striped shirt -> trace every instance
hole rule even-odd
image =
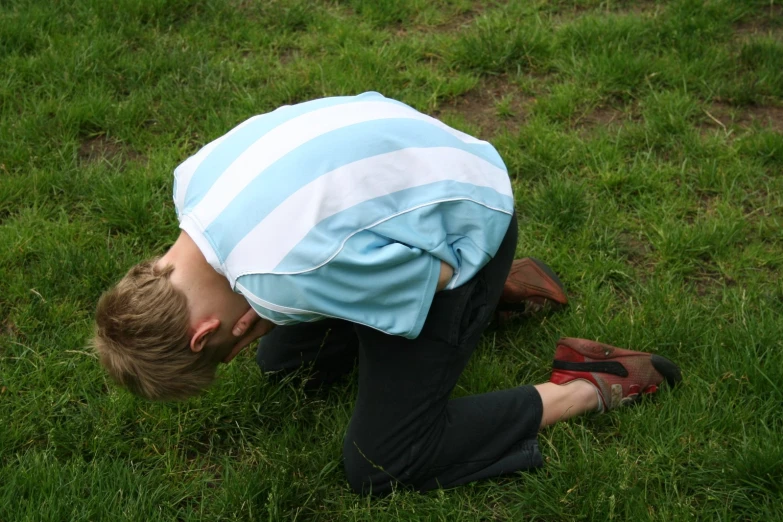
[[[512,217],[513,201],[510,182],[503,161],[491,145],[452,128],[397,101],[372,92],[357,96],[325,98],[282,108],[251,118],[201,149],[175,169],[174,200],[181,228],[193,239],[211,266],[228,279],[233,289],[243,295],[259,315],[279,325],[336,317],[375,328],[389,334],[413,338],[419,335],[436,290],[442,260],[455,269],[447,288],[455,288],[467,281],[495,255]]]

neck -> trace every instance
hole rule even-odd
[[[238,310],[247,310],[247,302],[241,295],[233,292],[227,279],[213,269],[190,236],[183,231],[174,244],[159,262],[163,264],[170,264],[175,267],[171,277],[172,284],[184,293],[188,300],[192,325],[206,318],[218,318],[223,322],[230,319]]]

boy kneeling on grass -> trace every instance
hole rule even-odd
[[[349,485],[358,493],[384,494],[399,483],[424,491],[542,466],[536,435],[540,428],[585,412],[610,410],[680,380],[680,369],[666,358],[569,337],[558,341],[550,382],[454,399],[448,397],[495,311],[565,306],[567,297],[553,270],[534,258],[513,261],[518,232],[510,180],[499,154],[488,144],[374,92],[357,96],[328,98],[281,108],[250,119],[201,149],[175,170],[174,197],[182,234],[163,257],[140,263],[99,300],[94,343],[110,376],[140,396],[158,400],[181,399],[198,393],[212,382],[218,363],[231,361],[243,347],[261,336],[256,360],[263,371],[292,372],[303,366],[313,367],[312,386],[326,384],[351,371],[358,356],[359,393],[342,449]]]

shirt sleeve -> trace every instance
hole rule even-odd
[[[278,324],[312,321],[327,317],[335,317],[371,327],[392,335],[415,338],[419,335],[428,314],[436,289],[440,272],[440,260],[421,249],[397,242],[366,230],[349,238],[341,250],[329,261],[313,270],[294,274],[245,274],[237,279],[236,290],[244,295],[259,314]]]

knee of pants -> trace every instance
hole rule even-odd
[[[349,432],[344,440],[343,449],[344,467],[348,483],[353,491],[358,494],[368,496],[381,496],[389,493],[395,488],[416,487],[415,478],[420,466],[411,456],[410,446],[404,444],[394,447],[382,448],[379,444],[367,443],[367,439],[358,439],[351,436],[351,431],[349,427]]]
[[[347,480],[354,493],[366,496],[376,496],[385,494],[391,491],[392,487],[397,481],[386,471],[385,467],[377,463],[370,461],[361,451],[346,440],[344,444],[343,454],[344,458],[344,467]]]

